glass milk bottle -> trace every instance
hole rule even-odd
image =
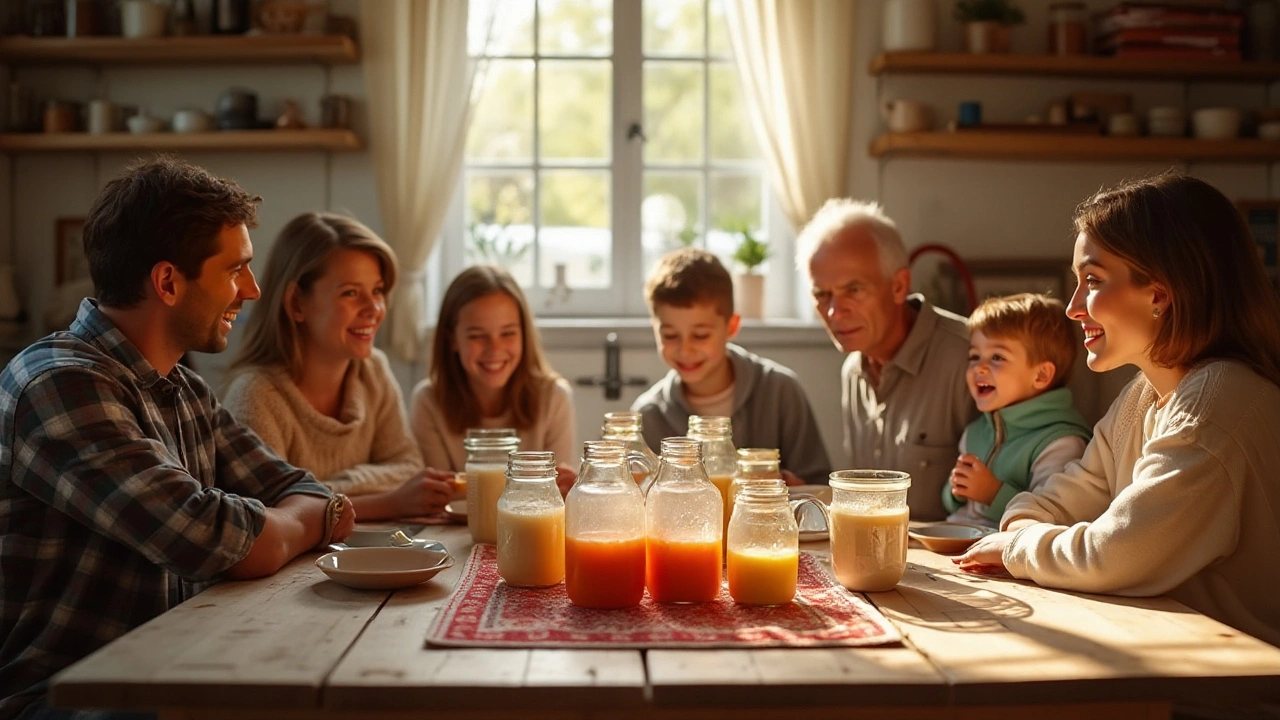
[[[557,475],[554,454],[550,452],[512,452],[509,457],[506,487],[497,503],[496,516],[498,570],[501,577],[510,585],[522,587],[539,587],[557,584],[565,578],[565,504],[556,485]]]
[[[794,505],[797,514],[805,504],[812,503],[822,510],[828,525],[832,568],[837,579],[845,588],[860,592],[878,592],[890,590],[898,583],[905,571],[907,551],[909,512],[906,499],[911,482],[911,476],[905,472],[874,470],[846,470],[830,473],[832,500],[829,509],[814,498],[799,499]]]
[[[638,452],[643,459],[631,459],[630,464],[630,471],[636,483],[640,486],[642,493],[646,493],[653,480],[658,464],[658,459],[644,439],[642,433],[642,418],[639,412],[606,412],[602,432],[602,439],[622,442],[628,451]]]
[[[779,455],[779,450],[770,448],[745,448],[737,450],[737,460],[735,472],[730,487],[728,512],[731,520],[737,497],[743,486],[751,482],[759,481],[782,480]]]
[[[701,442],[692,439],[675,437],[663,439],[659,466],[655,480],[646,499],[646,583],[650,596],[657,602],[682,603],[710,602],[717,598],[721,587],[723,514],[723,504],[720,494],[708,480],[701,459]]]
[[[731,507],[731,485],[736,469],[736,453],[732,440],[731,418],[722,416],[702,416],[692,415],[689,419],[687,436],[702,442],[702,459],[705,472],[712,484],[720,491],[723,508],[723,521],[726,528],[730,517]]]
[[[576,482],[565,499],[565,575],[568,598],[575,605],[590,608],[623,608],[638,605],[643,597],[645,581],[645,500],[628,466],[629,455],[637,455],[619,440],[584,442],[583,460]]]
[[[730,596],[738,603],[750,605],[781,605],[793,601],[797,585],[799,554],[798,526],[791,509],[786,485],[781,479],[771,480],[756,479],[743,486],[738,495],[726,536],[728,585]]]
[[[497,501],[505,489],[508,455],[519,449],[519,439],[512,430],[504,430],[469,431],[463,443],[468,454],[465,467],[466,481],[467,524],[473,541],[477,543],[495,543],[497,539],[496,520]]]

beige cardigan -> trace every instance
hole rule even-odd
[[[261,437],[276,453],[290,463],[309,470],[333,490],[354,495],[394,490],[423,468],[422,458],[407,426],[400,390],[383,353],[375,348],[372,357],[353,363],[344,380],[343,399],[339,418],[331,418],[316,411],[302,395],[284,368],[252,368],[236,374],[225,394],[224,403],[228,410]]]
[[[1165,594],[1240,630],[1280,647],[1280,524],[1280,389],[1236,361],[1213,361],[1188,372],[1163,408],[1156,408],[1157,393],[1141,375],[1128,385],[1099,423],[1083,457],[1032,492],[1016,495],[1008,504],[1001,526],[1023,517],[1042,522],[1018,531],[1002,556],[1009,573],[1048,586],[1078,591],[1133,596]]]
[[[434,397],[431,380],[427,379],[418,384],[411,397],[410,424],[426,465],[443,470],[461,471],[465,469],[466,453],[462,443],[465,435],[451,432]],[[580,462],[581,450],[574,437],[575,423],[570,385],[566,380],[558,379],[554,384],[534,425],[517,433],[520,439],[520,449],[527,451],[553,451],[557,463],[566,464],[576,471]],[[480,425],[485,428],[512,427],[510,412],[498,417],[484,418]]]

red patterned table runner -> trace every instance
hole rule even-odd
[[[660,648],[869,646],[901,643],[900,633],[871,604],[840,586],[811,554],[801,552],[796,600],[782,607],[751,607],[734,604],[725,585],[717,602],[689,605],[655,604],[646,593],[639,607],[619,610],[582,609],[569,603],[564,584],[538,589],[514,588],[501,581],[497,569],[495,545],[480,544],[474,547],[459,585],[431,627],[426,640],[429,645],[491,647]]]

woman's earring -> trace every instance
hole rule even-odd
[[[1155,318],[1159,318],[1161,314],[1161,309],[1157,307],[1153,309],[1152,313],[1152,317]]]

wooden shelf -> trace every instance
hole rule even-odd
[[[914,157],[1076,161],[1093,162],[1167,160],[1237,162],[1259,162],[1280,161],[1280,142],[1256,139],[1204,140],[1190,138],[1114,137],[1036,132],[1014,132],[959,131],[951,132],[888,133],[877,137],[870,145],[869,151],[872,157]]]
[[[0,134],[0,151],[18,152],[166,150],[184,151],[201,150],[224,151],[298,151],[302,150],[353,151],[363,149],[362,141],[353,131],[341,129],[304,129],[300,130],[258,130],[197,133],[176,133],[168,132],[143,134],[119,133],[92,135],[85,133],[56,133]]]
[[[889,52],[876,56],[869,67],[872,75],[892,73],[913,74],[968,74],[1066,76],[1074,77],[1163,79],[1180,81],[1199,80],[1280,81],[1280,63],[1235,62],[1082,56],[901,52]]]
[[[360,60],[356,42],[344,35],[309,35],[262,34],[239,36],[197,36],[146,38],[100,37],[70,38],[0,37],[0,63],[21,64],[56,64],[79,63],[102,64],[151,64],[158,63],[197,64],[296,63],[350,64]]]

